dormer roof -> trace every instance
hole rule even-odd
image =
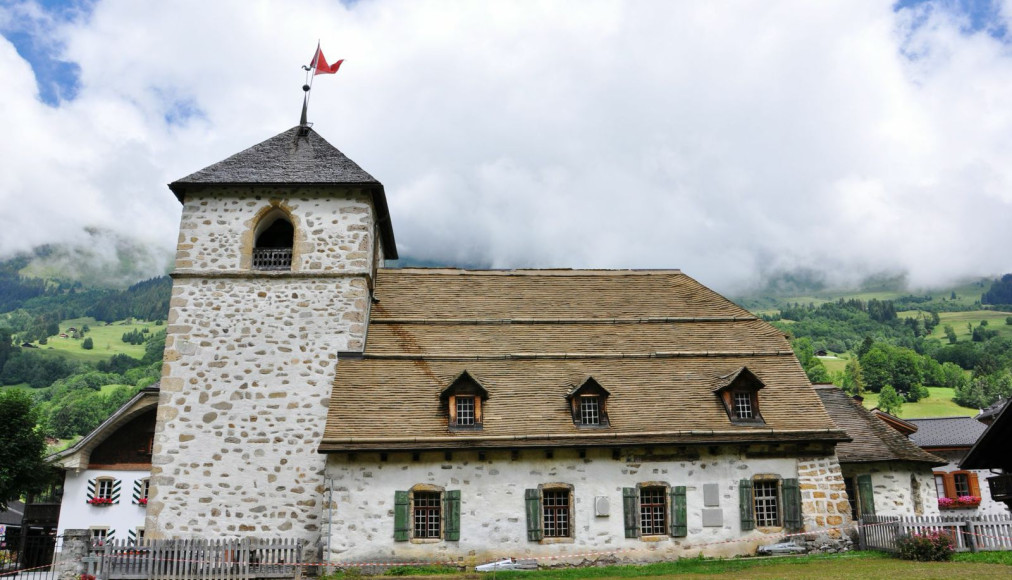
[[[273,185],[358,186],[371,193],[378,223],[380,227],[385,255],[396,260],[397,253],[383,185],[311,128],[296,126],[227,158],[169,184],[170,189],[181,203],[190,192],[210,187],[250,185]]]
[[[740,383],[758,390],[764,388],[765,384],[762,380],[746,367],[743,366],[730,373],[718,377],[713,392],[718,393],[736,384]]]
[[[476,387],[480,394],[482,399],[487,399],[489,395],[487,390],[482,383],[466,370],[464,370],[455,378],[448,385],[440,394],[440,399],[445,399],[455,393],[461,382],[466,382],[471,386]]]

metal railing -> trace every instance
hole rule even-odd
[[[254,269],[259,270],[291,270],[293,252],[292,248],[254,248],[252,256],[252,264]]]

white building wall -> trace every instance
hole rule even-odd
[[[1010,512],[1008,508],[1004,503],[993,500],[988,487],[987,478],[994,475],[987,470],[965,470],[977,474],[981,497],[981,504],[975,508],[967,509],[951,509],[941,510],[944,515],[993,515],[1008,516]],[[932,450],[931,453],[951,462],[947,465],[934,468],[935,471],[948,473],[955,471],[961,471],[958,464],[966,453],[965,451],[938,451]]]
[[[77,473],[71,471],[66,473],[64,491],[58,526],[58,535],[62,535],[66,529],[88,529],[94,527],[105,527],[115,531],[115,539],[128,539],[130,530],[144,527],[146,508],[133,502],[134,482],[149,478],[149,472],[141,470],[102,470],[88,469]],[[119,504],[97,506],[88,504],[88,481],[96,478],[111,478],[121,481]]]
[[[383,463],[375,453],[361,453],[350,459],[344,454],[331,455],[326,466],[333,490],[329,540],[330,560],[335,562],[416,560],[422,561],[451,560],[472,563],[508,556],[522,558],[591,553],[587,560],[647,561],[702,553],[715,556],[754,553],[757,545],[782,539],[782,528],[745,532],[745,541],[725,542],[741,539],[738,482],[760,474],[776,474],[784,478],[798,478],[798,460],[794,458],[749,459],[738,455],[704,455],[695,460],[682,460],[671,454],[624,451],[620,459],[614,460],[609,449],[589,450],[582,460],[573,450],[557,451],[553,459],[546,459],[544,451],[524,450],[515,461],[508,452],[489,452],[482,462],[474,452],[456,452],[446,461],[441,453],[424,453],[414,462],[409,454],[393,453]],[[407,490],[420,483],[461,490],[460,541],[428,543],[394,542],[394,491]],[[665,537],[658,540],[625,539],[621,490],[647,481],[687,486],[688,535],[684,538]],[[573,485],[575,538],[570,543],[531,542],[527,540],[524,491],[548,483],[563,483]],[[718,484],[719,507],[704,507],[704,484]],[[608,498],[611,510],[608,517],[594,515],[594,498],[601,496]],[[719,510],[720,526],[703,526],[703,509]]]
[[[864,464],[845,464],[843,468],[844,476],[848,478],[870,473],[873,489],[875,514],[879,516],[914,516],[925,515],[932,516],[939,515],[935,485],[932,470],[928,465],[902,462],[877,462]]]

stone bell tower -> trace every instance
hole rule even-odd
[[[363,350],[374,274],[383,259],[397,257],[383,186],[306,125],[300,125],[169,185],[183,206],[173,283],[152,466],[151,490],[145,532],[150,537],[221,537],[285,535],[318,543],[323,522],[325,456],[317,453],[325,422],[339,352]]]

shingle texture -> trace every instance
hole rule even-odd
[[[404,269],[379,270],[364,356],[340,360],[321,450],[400,449],[780,441],[836,441],[846,438],[825,412],[782,333],[679,271],[481,271]],[[758,399],[765,426],[733,425],[714,390],[723,377],[745,366],[766,384]],[[440,393],[465,370],[489,392],[483,404],[483,427],[478,431],[450,431]],[[589,429],[574,424],[566,396],[590,376],[610,393],[606,402],[610,427]]]
[[[831,385],[816,387],[816,391],[827,411],[835,423],[846,431],[853,441],[838,444],[836,450],[841,463],[856,463],[886,461],[906,461],[926,463],[933,465],[945,465],[947,461],[923,450],[870,412],[839,388]]]
[[[310,128],[297,126],[170,184],[174,192],[181,186],[202,184],[379,184],[374,178]]]
[[[939,418],[907,419],[909,422],[917,426],[918,430],[910,436],[910,440],[920,447],[969,447],[973,445],[987,427],[975,418],[971,417],[943,417]]]

